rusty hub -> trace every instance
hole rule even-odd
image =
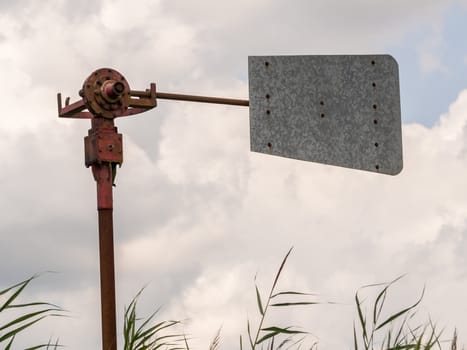
[[[85,105],[94,116],[110,119],[125,115],[130,103],[130,88],[128,83],[124,77],[118,71],[108,68],[103,68],[92,73],[85,81],[82,89],[80,93],[83,98]]]

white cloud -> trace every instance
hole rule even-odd
[[[123,0],[119,0],[117,1],[103,1],[103,5],[101,9],[101,16],[104,26],[112,31],[119,33],[126,31],[130,31],[136,28],[143,29],[147,22],[151,21],[153,17],[159,17],[158,15],[159,1],[148,1],[150,0],[139,1],[136,5]]]
[[[132,296],[149,282],[141,301],[143,310],[152,310],[164,303],[163,315],[172,318],[191,316],[195,342],[206,346],[221,324],[225,349],[236,345],[238,331],[245,331],[245,318],[257,314],[253,280],[256,271],[263,291],[269,285],[278,263],[290,245],[296,246],[280,286],[318,292],[325,298],[351,304],[354,291],[363,284],[386,281],[408,271],[409,277],[401,285],[400,299],[414,297],[426,281],[428,290],[424,305],[441,324],[457,325],[461,336],[467,334],[465,314],[458,305],[467,291],[466,257],[466,149],[467,94],[464,90],[432,129],[416,124],[404,125],[404,172],[394,178],[249,153],[247,109],[161,102],[153,112],[116,121],[124,136],[125,162],[118,175],[115,193],[115,232],[119,315]],[[122,71],[135,89],[144,89],[154,80],[162,90],[246,98],[246,55],[260,53],[304,53],[376,51],[399,39],[414,26],[438,18],[442,4],[437,1],[388,2],[359,1],[349,5],[339,2],[298,2],[294,8],[275,1],[208,2],[142,1],[140,13],[126,2],[89,2],[87,6],[58,1],[35,3],[26,1],[15,18],[8,12],[0,17],[3,38],[0,43],[2,114],[0,125],[0,156],[2,160],[0,208],[1,262],[0,288],[38,270],[58,270],[63,273],[47,278],[38,294],[69,309],[74,319],[50,324],[70,348],[98,348],[97,243],[94,183],[90,171],[83,166],[82,139],[90,125],[88,121],[58,120],[55,103],[57,89],[76,98],[82,82],[93,69],[109,65]],[[304,314],[296,310],[288,315],[320,337],[321,348],[341,349],[351,337],[352,308],[348,306],[319,306]],[[58,282],[49,287],[51,277]],[[436,45],[425,52],[435,52]]]

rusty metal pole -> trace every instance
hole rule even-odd
[[[123,154],[122,135],[118,133],[114,123],[115,118],[128,116],[144,112],[157,106],[155,84],[151,83],[150,88],[143,91],[131,90],[127,81],[119,72],[109,68],[102,68],[92,73],[85,81],[79,93],[82,99],[70,104],[69,98],[65,98],[65,106],[62,106],[61,94],[57,95],[59,117],[66,118],[91,119],[91,128],[85,139],[85,167],[91,167],[97,188],[97,204],[99,223],[99,252],[102,330],[102,350],[117,350],[116,323],[116,311],[113,226],[113,203],[112,192],[117,167],[123,163]],[[165,93],[158,93],[157,97],[165,99],[248,106],[248,100]]]
[[[122,154],[121,137],[114,125],[113,119],[94,118],[92,121],[92,127],[89,132],[89,136],[85,139],[86,161],[86,165],[91,165],[93,176],[96,182],[97,192],[97,201],[99,232],[100,287],[101,299],[102,350],[117,350],[116,323],[116,304],[115,287],[113,221],[113,182],[116,174],[116,165],[123,161]],[[97,162],[93,161],[93,151],[101,155],[105,154],[104,159],[113,161],[101,161]],[[114,152],[116,157],[111,157]]]
[[[99,242],[100,264],[101,309],[102,331],[102,348],[106,350],[117,350],[116,341],[116,321],[114,263],[113,238],[113,226],[112,209],[98,209],[99,221]]]
[[[59,117],[66,118],[91,119],[91,128],[84,140],[85,148],[85,167],[91,167],[93,176],[96,182],[99,238],[100,283],[101,307],[102,350],[117,350],[115,277],[113,223],[113,188],[117,167],[123,163],[123,152],[122,135],[118,133],[114,123],[116,117],[128,116],[146,111],[156,106],[155,84],[151,83],[150,90],[132,92],[125,78],[117,71],[107,68],[94,71],[84,82],[83,87],[79,93],[82,99],[71,104],[69,102],[69,98],[65,99],[65,106],[62,106],[61,94],[57,95]]]

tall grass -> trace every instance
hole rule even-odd
[[[0,314],[5,320],[0,319],[0,346],[3,346],[5,350],[11,350],[16,338],[28,331],[35,325],[46,318],[57,316],[63,316],[63,310],[58,306],[45,302],[25,302],[27,303],[18,302],[20,296],[29,285],[37,276],[34,276],[5,289],[0,290]],[[50,340],[48,342],[28,347],[24,350],[45,349],[58,349],[58,341],[54,342]]]
[[[441,340],[442,332],[430,318],[424,321],[416,323],[414,319],[424,295],[424,289],[416,301],[409,305],[387,315],[385,308],[391,287],[403,277],[399,277],[389,283],[375,284],[361,287],[355,294],[356,312],[357,316],[353,326],[353,344],[349,344],[349,348],[353,346],[354,350],[424,350],[448,348],[452,350],[457,350],[457,333],[455,332],[453,338],[446,341]],[[306,341],[311,333],[298,327],[282,326],[270,322],[270,314],[276,309],[310,306],[321,303],[308,300],[316,294],[299,292],[291,290],[278,291],[278,283],[292,250],[291,248],[283,259],[276,273],[271,286],[267,293],[262,293],[258,287],[255,278],[254,293],[257,305],[258,321],[254,324],[248,318],[246,324],[246,336],[239,335],[239,350],[280,350],[317,349],[319,344],[315,341],[309,345]],[[187,338],[179,333],[169,333],[179,321],[151,322],[157,311],[148,318],[140,321],[136,316],[136,301],[140,294],[138,294],[125,312],[125,350],[159,349],[190,349]],[[218,350],[220,346],[220,327],[209,347],[209,350]],[[378,289],[374,300],[362,299],[362,292],[369,289]],[[139,338],[140,347],[132,347],[126,344],[135,344]],[[147,339],[146,346],[143,346],[143,339]],[[141,325],[134,331],[139,320]]]
[[[424,289],[419,298],[412,304],[388,315],[383,317],[385,313],[385,306],[390,288],[403,277],[401,276],[388,283],[368,285],[361,288],[355,295],[355,300],[358,322],[354,324],[353,333],[354,337],[354,350],[372,350],[376,349],[387,350],[396,350],[411,349],[418,350],[441,349],[441,339],[442,331],[438,330],[435,323],[430,319],[422,322],[416,322],[415,317],[418,311],[418,307],[423,298]],[[370,289],[379,288],[379,289],[373,301],[368,315],[365,302],[361,299],[360,292],[365,289]]]
[[[138,317],[136,309],[138,300],[141,294],[142,289],[132,300],[128,307],[124,310],[124,327],[123,331],[124,339],[124,350],[176,350],[185,349],[186,338],[183,334],[173,333],[168,333],[181,321],[168,321],[154,322],[155,317],[159,311],[159,308],[149,316],[143,319]]]
[[[348,345],[355,350],[426,350],[447,348],[457,350],[457,334],[455,330],[452,339],[441,340],[442,332],[431,319],[420,321],[416,316],[424,294],[424,289],[419,298],[410,305],[388,314],[386,308],[390,289],[403,277],[399,277],[390,282],[363,286],[355,293],[356,319],[353,326],[353,344]],[[291,248],[283,259],[276,273],[271,286],[267,293],[262,293],[258,287],[255,278],[254,293],[257,305],[258,319],[256,324],[247,319],[246,326],[246,336],[240,335],[239,350],[265,350],[318,349],[317,341],[307,344],[311,333],[298,327],[284,326],[271,322],[270,314],[276,310],[297,307],[310,306],[321,303],[310,299],[316,295],[290,290],[278,291],[278,283],[292,250]],[[124,312],[123,343],[123,350],[190,350],[187,335],[177,331],[180,321],[173,320],[165,321],[156,321],[159,309],[143,319],[138,316],[137,306],[142,289],[132,300]],[[12,350],[15,340],[45,318],[65,315],[59,306],[45,302],[19,302],[20,296],[36,277],[34,276],[0,291],[0,349]],[[61,346],[57,342],[50,341],[31,346],[23,350],[48,349],[56,349]],[[209,347],[209,350],[218,350],[220,346],[220,327]],[[374,290],[374,298],[362,297],[363,292]]]
[[[277,285],[283,269],[292,250],[292,247],[284,257],[278,269],[267,297],[264,300],[255,282],[255,291],[257,304],[259,315],[259,321],[256,327],[253,327],[249,319],[247,322],[247,333],[248,345],[251,350],[264,349],[274,349],[299,348],[309,333],[292,326],[279,326],[274,324],[266,325],[267,317],[272,308],[287,308],[295,306],[307,306],[319,303],[314,301],[300,300],[294,299],[298,296],[301,300],[304,297],[314,296],[314,294],[294,291],[277,291]],[[240,349],[243,350],[243,337],[240,335]],[[291,299],[283,300],[284,296]]]

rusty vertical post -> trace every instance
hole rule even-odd
[[[143,91],[131,91],[127,80],[118,72],[109,68],[103,68],[95,71],[85,80],[82,88],[79,93],[82,99],[70,104],[69,98],[65,98],[65,106],[62,105],[61,93],[57,95],[59,117],[66,118],[91,119],[91,128],[84,140],[85,148],[85,167],[91,167],[93,176],[96,181],[99,237],[100,286],[101,306],[102,350],[117,350],[115,276],[113,226],[113,199],[112,193],[117,167],[123,163],[123,154],[122,135],[118,133],[114,123],[114,118],[137,114],[156,107],[155,84],[151,83],[150,88]]]
[[[92,120],[92,127],[89,131],[89,135],[85,139],[86,166],[91,166],[97,189],[97,202],[99,229],[100,284],[101,300],[102,344],[102,350],[116,350],[116,323],[114,254],[113,231],[113,201],[112,190],[117,166],[123,161],[122,150],[122,135],[117,133],[117,129],[114,125],[113,119],[96,118]]]
[[[113,238],[113,225],[112,208],[105,209],[98,209],[99,223],[99,242],[100,264],[100,278],[101,300],[102,339],[102,348],[105,350],[116,350],[116,329],[115,284]]]

